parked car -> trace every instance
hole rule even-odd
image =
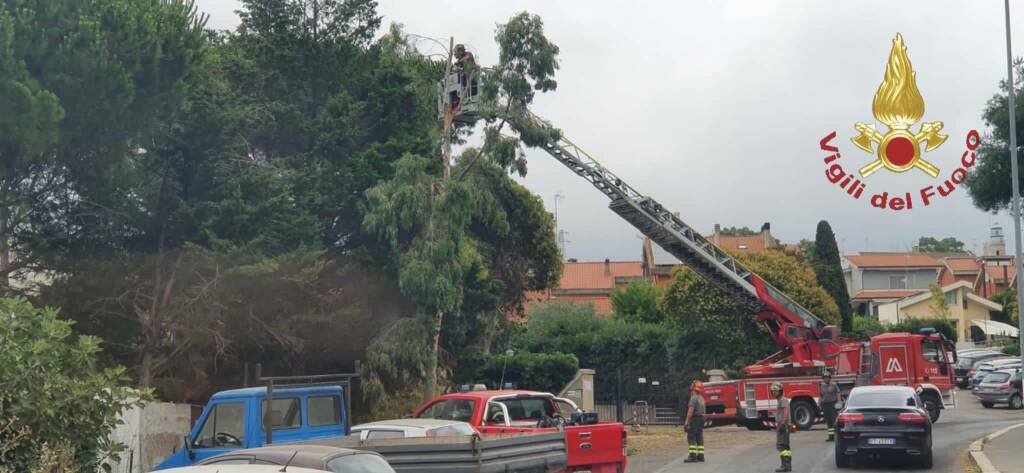
[[[276,465],[229,464],[225,465],[191,466],[161,470],[162,471],[172,473],[277,473],[281,471],[281,466]],[[321,470],[317,470],[313,469],[288,466],[287,473],[325,473]]]
[[[289,465],[287,471],[291,472],[293,467],[306,468],[335,473],[394,473],[394,470],[380,454],[373,452],[318,445],[291,445],[283,444],[250,449],[239,450],[202,461],[199,465],[235,465],[244,464]]]
[[[976,363],[993,358],[1004,356],[1002,353],[995,351],[982,351],[959,356],[955,369],[955,380],[958,387],[965,389],[969,388],[970,377]]]
[[[476,435],[476,430],[469,424],[465,422],[440,419],[401,419],[380,421],[357,425],[352,427],[350,435],[357,436],[361,439],[368,440],[387,438],[438,437]]]
[[[991,408],[996,404],[1007,404],[1010,409],[1024,409],[1024,400],[1022,400],[1022,375],[1020,369],[1001,369],[988,374],[977,387],[974,393],[984,408]]]
[[[1006,369],[1013,369],[1021,367],[1021,360],[1017,357],[1011,358],[996,358],[978,363],[974,369],[970,379],[970,386],[972,390],[976,388],[979,383],[989,374],[995,371]]]
[[[854,388],[849,395],[845,407],[838,416],[836,421],[835,458],[836,468],[849,467],[856,456],[883,454],[912,457],[924,468],[932,468],[932,423],[922,401],[913,388],[902,386],[864,386]]]

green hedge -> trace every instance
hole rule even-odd
[[[504,382],[511,383],[517,388],[557,393],[573,378],[579,367],[579,362],[575,355],[562,353],[542,353],[518,352],[511,356],[503,354],[476,354],[468,355],[460,361],[459,368],[455,375],[457,385],[482,383],[491,388],[500,388],[504,367]]]

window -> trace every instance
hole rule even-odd
[[[506,420],[504,414],[501,404],[495,403],[489,403],[486,416],[484,420],[485,422],[489,422],[501,424]]]
[[[952,291],[945,293],[945,296],[947,304],[951,306],[956,304],[957,302],[957,291]]]
[[[341,423],[340,406],[340,396],[318,396],[316,397],[310,397],[307,402],[308,414],[308,422],[310,426],[318,426],[335,425]]]
[[[463,399],[446,399],[433,404],[417,416],[419,418],[427,418],[453,420],[468,422],[471,420],[475,407],[476,401]]]
[[[280,429],[299,428],[301,423],[300,414],[300,404],[298,398],[286,398],[282,399],[274,399],[272,404],[271,411],[272,429]],[[261,416],[266,413],[267,402],[264,399],[261,409]]]
[[[940,352],[939,348],[936,343],[932,340],[922,340],[922,357],[927,361],[932,362],[936,362],[940,361]]]
[[[907,279],[906,275],[894,275],[889,277],[889,289],[907,289]]]
[[[747,250],[748,248],[749,247],[745,244],[740,244],[739,246],[738,244],[738,249],[743,250]]]
[[[327,463],[327,470],[334,473],[390,473],[394,471],[385,460],[376,455],[364,454],[357,454],[338,457],[331,460]]]
[[[379,439],[404,438],[405,436],[404,432],[397,430],[370,430],[365,438],[369,440]]]
[[[228,447],[240,447],[244,444],[245,421],[245,409],[243,403],[226,403],[215,405],[211,408],[197,437],[194,441],[194,447],[198,449],[205,448]]]
[[[901,391],[870,391],[852,392],[847,404],[850,407],[860,408],[869,407],[900,407],[912,405],[911,402],[915,402],[915,393],[911,390]]]
[[[499,401],[505,404],[512,421],[523,420],[534,420],[539,419],[545,416],[551,417],[555,413],[553,404],[546,398],[517,398],[515,399],[506,399]]]
[[[1010,379],[1010,374],[1001,372],[996,372],[987,375],[982,382],[988,384],[994,384],[1003,383]]]

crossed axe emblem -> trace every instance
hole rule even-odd
[[[919,133],[914,134],[909,131],[909,127],[894,126],[884,135],[877,131],[874,125],[857,122],[854,127],[861,135],[851,139],[853,143],[862,150],[876,155],[877,159],[860,169],[860,176],[866,177],[883,167],[895,172],[903,172],[916,167],[934,178],[938,176],[939,170],[936,166],[921,158],[922,145],[926,153],[940,146],[947,140],[948,135],[939,134],[944,124],[940,121],[922,123]],[[874,143],[878,145],[877,154],[873,147]]]

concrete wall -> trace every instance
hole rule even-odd
[[[113,473],[145,473],[171,455],[176,448],[181,448],[182,438],[191,428],[191,406],[187,404],[157,403],[149,403],[141,408],[134,408],[121,414],[122,422],[111,435],[111,440],[127,445],[126,451],[121,452],[121,462],[109,462]]]

